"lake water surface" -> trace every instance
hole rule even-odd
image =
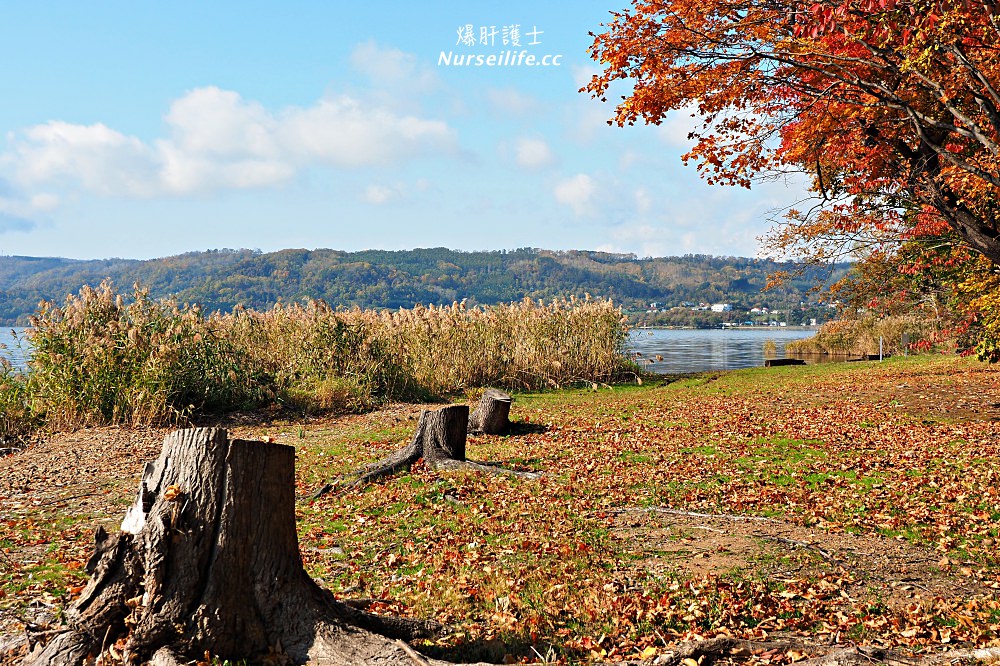
[[[646,370],[666,374],[735,369],[764,365],[764,346],[767,341],[774,341],[777,358],[784,358],[784,345],[788,342],[813,335],[814,330],[793,330],[776,327],[726,330],[690,330],[634,329],[630,334],[628,349],[632,353],[638,352],[641,356],[635,357]],[[28,354],[27,345],[23,340],[24,329],[5,327],[0,329],[0,343],[8,345],[6,349],[0,348],[0,356],[9,359],[17,368],[24,368]],[[657,355],[662,356],[662,360],[657,360]]]
[[[750,328],[695,330],[635,329],[631,332],[628,347],[637,362],[648,371],[664,374],[684,373],[717,370],[727,370],[763,366],[765,358],[764,347],[766,342],[773,340],[777,358],[785,358],[784,347],[786,343],[814,335],[816,331],[808,329],[791,329],[779,327],[757,327]],[[662,356],[662,360],[657,360],[657,355]]]
[[[22,348],[15,336],[18,338],[23,338],[24,328],[0,327],[0,345],[6,345],[6,348],[0,347],[0,357],[10,360],[13,365],[18,368],[25,368],[27,356],[26,350]],[[28,345],[25,341],[23,345]]]

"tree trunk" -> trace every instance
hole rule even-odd
[[[86,569],[93,576],[80,597],[66,612],[69,629],[34,649],[24,660],[24,665],[74,666],[115,646],[127,656],[125,663],[172,664],[205,657],[206,652],[223,659],[246,659],[253,663],[270,655],[278,663],[355,664],[413,664],[413,660],[401,646],[362,627],[396,637],[414,638],[427,623],[369,615],[338,602],[307,575],[300,559],[295,528],[294,448],[276,444],[229,439],[222,429],[195,429],[174,432],[165,439],[160,458],[146,466],[135,503],[126,514],[120,534],[112,535],[98,529],[95,552]]]
[[[510,395],[500,390],[491,388],[484,393],[477,408],[469,418],[468,432],[472,433],[497,434],[504,434],[510,426],[509,416],[512,400]]]
[[[465,405],[452,405],[435,411],[423,411],[418,426],[418,435],[422,440],[422,453],[425,460],[432,466],[441,461],[449,460],[466,461],[467,428],[469,417],[469,408]]]
[[[472,419],[469,415],[469,408],[465,405],[451,405],[434,411],[423,410],[413,437],[407,446],[382,459],[370,464],[355,472],[356,477],[341,486],[341,490],[365,484],[408,468],[422,457],[429,467],[439,470],[469,470],[496,474],[500,473],[532,479],[540,478],[540,473],[507,469],[494,464],[466,460],[467,429]],[[510,402],[506,407],[498,406],[492,413],[498,415],[490,418],[492,423],[499,423],[501,412],[506,422]],[[335,489],[336,481],[322,485],[311,497],[317,498]],[[492,402],[502,406],[502,399],[496,398]]]
[[[440,467],[449,461],[464,462],[466,454],[467,428],[469,409],[466,405],[452,405],[436,410],[422,410],[417,427],[409,444],[391,455],[364,467],[351,485],[365,484],[384,476],[390,475],[409,467],[422,457],[430,467]],[[333,484],[326,484],[315,496],[321,495],[333,488]]]

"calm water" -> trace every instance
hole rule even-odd
[[[775,343],[777,357],[784,358],[784,346],[786,342],[811,336],[814,332],[809,330],[792,330],[777,328],[752,329],[720,330],[682,330],[636,329],[630,334],[629,350],[643,354],[635,359],[650,371],[666,374],[735,369],[758,366],[762,366],[764,362],[764,343],[769,340]],[[19,347],[12,334],[11,327],[0,327],[0,343],[8,345],[6,349],[0,349],[0,356],[7,358],[18,368],[25,368],[27,350]],[[17,335],[23,337],[23,329],[12,329]],[[662,355],[663,361],[656,361],[656,355]]]
[[[27,354],[25,350],[20,347],[13,334],[16,333],[18,337],[23,337],[24,328],[0,327],[0,344],[8,346],[5,348],[0,348],[0,357],[10,360],[13,365],[18,368],[25,368]],[[26,341],[22,344],[26,345]]]
[[[785,358],[784,345],[788,342],[812,336],[815,330],[791,330],[778,327],[762,327],[754,329],[710,330],[683,330],[635,329],[630,333],[629,350],[642,354],[634,359],[649,371],[665,374],[735,369],[760,366],[764,365],[764,343],[770,340],[775,343],[777,358]],[[661,355],[663,360],[656,360],[657,355]]]

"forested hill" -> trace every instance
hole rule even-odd
[[[259,310],[272,305],[319,298],[334,306],[386,308],[411,307],[416,304],[447,304],[467,298],[470,304],[492,304],[530,297],[546,299],[588,293],[600,297],[610,297],[627,308],[643,309],[653,302],[668,306],[689,302],[731,302],[750,307],[764,305],[775,307],[798,305],[821,275],[813,271],[779,289],[761,293],[768,274],[790,266],[765,260],[700,255],[639,259],[631,255],[586,251],[555,252],[533,249],[485,252],[465,252],[436,248],[405,251],[346,251],[289,249],[271,253],[247,250],[214,250],[150,260],[76,260],[56,258],[0,257],[0,321],[5,325],[24,324],[41,299],[59,301],[85,284],[96,285],[109,277],[120,290],[129,290],[136,281],[149,289],[154,297],[174,295],[182,302],[199,303],[209,310],[228,310],[238,304]]]

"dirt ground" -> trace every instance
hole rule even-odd
[[[648,507],[613,509],[595,515],[607,523],[614,546],[630,556],[633,565],[654,573],[679,571],[694,575],[741,572],[778,582],[787,576],[834,575],[848,581],[847,594],[879,601],[893,607],[905,607],[931,598],[958,599],[986,590],[970,563],[951,560],[930,549],[914,545],[905,539],[829,532],[761,517],[718,515]],[[144,463],[155,458],[169,429],[94,428],[52,435],[23,451],[0,458],[0,542],[7,527],[32,516],[42,519],[57,512],[86,516],[81,527],[91,531],[99,524],[116,527],[134,494]],[[1000,421],[1000,388],[994,372],[981,372],[953,385],[924,386],[916,382],[873,389],[870,400],[893,405],[916,416],[957,421]],[[310,428],[384,428],[415,422],[421,406],[399,405],[373,414],[321,418],[306,424]],[[256,438],[282,431],[281,424],[245,418],[221,422],[235,437]],[[16,557],[22,562],[36,559],[49,544],[39,543],[24,548],[0,550],[0,578],[7,563]],[[33,618],[4,609],[0,599],[0,637],[15,630]],[[42,598],[32,604],[34,619],[55,612],[64,600]],[[288,424],[288,433],[302,425]]]
[[[755,577],[779,582],[787,578],[816,578],[830,574],[850,583],[844,587],[850,595],[902,609],[926,598],[958,599],[986,591],[972,569],[931,550],[913,545],[905,540],[845,533],[834,534],[760,517],[703,514],[666,509],[635,509],[608,513],[612,537],[623,550],[634,555],[641,566],[656,574],[680,570],[695,577],[710,574],[719,576],[734,572],[750,573]]]

